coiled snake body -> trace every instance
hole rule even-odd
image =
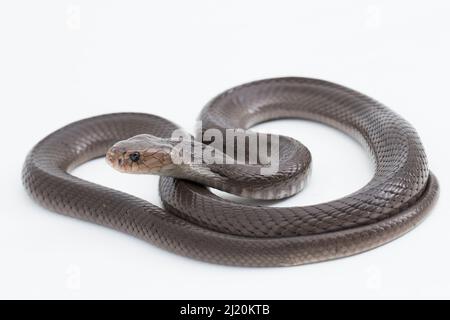
[[[77,178],[67,172],[90,159],[103,156],[114,143],[144,133],[166,138],[178,127],[167,120],[153,115],[130,113],[104,115],[75,122],[49,135],[35,146],[29,154],[23,168],[23,182],[28,192],[37,202],[53,211],[113,228],[133,235],[178,254],[214,263],[245,266],[290,266],[348,256],[379,246],[404,234],[424,219],[438,195],[438,184],[434,175],[429,171],[424,150],[416,132],[405,120],[373,99],[342,86],[320,80],[301,78],[278,78],[253,82],[230,89],[213,99],[203,110],[200,117],[204,129],[248,128],[263,121],[289,117],[308,119],[321,122],[344,131],[357,139],[367,146],[375,162],[375,174],[367,185],[346,197],[317,205],[287,208],[255,206],[233,202],[220,198],[198,183],[163,175],[160,180],[160,192],[165,210],[136,197]],[[309,157],[296,143],[281,136],[280,143],[280,171],[275,175],[259,176],[252,173],[252,179],[248,179],[240,167],[219,168],[221,175],[234,180],[232,189],[250,192],[259,188],[257,194],[267,196],[271,190],[286,190],[286,196],[301,189],[294,187],[305,177],[305,169],[297,156]],[[192,179],[198,182],[207,183],[207,179]]]

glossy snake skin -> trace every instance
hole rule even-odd
[[[164,210],[139,198],[74,177],[69,173],[71,169],[93,158],[104,156],[109,147],[118,141],[143,133],[168,138],[177,126],[167,120],[154,115],[132,113],[108,114],[75,122],[51,134],[37,144],[28,155],[23,170],[23,184],[33,199],[50,210],[119,230],[181,255],[213,263],[242,266],[291,266],[349,256],[381,245],[406,233],[422,221],[437,198],[439,186],[435,177],[429,170],[424,149],[414,128],[398,115],[373,99],[347,88],[326,81],[303,78],[278,78],[258,81],[235,87],[214,98],[203,110],[200,116],[204,129],[248,128],[263,121],[281,118],[300,118],[321,122],[346,132],[367,147],[375,163],[375,174],[368,184],[346,197],[322,204],[290,208],[256,206],[233,202],[214,195],[204,185],[170,177],[160,177],[160,193],[164,206]],[[281,158],[280,173],[274,176],[257,176],[250,180],[243,171],[235,175],[232,167],[220,169],[234,176],[236,189],[244,186],[270,190],[270,185],[291,187],[299,181],[300,160],[296,159],[295,144],[287,139],[280,139]]]

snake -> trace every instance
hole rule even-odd
[[[116,113],[101,115],[74,122],[50,134],[35,145],[26,157],[22,172],[22,182],[28,194],[43,207],[55,212],[108,227],[137,237],[176,254],[214,264],[248,267],[280,267],[306,264],[351,256],[383,245],[407,233],[426,218],[439,195],[439,185],[436,177],[429,169],[425,150],[415,129],[399,115],[379,102],[359,92],[325,80],[296,77],[284,77],[254,81],[226,90],[208,102],[198,117],[202,128],[197,135],[185,143],[205,151],[218,149],[219,144],[201,135],[213,129],[217,134],[233,128],[252,133],[250,128],[260,123],[276,119],[295,118],[318,122],[335,128],[355,139],[367,150],[374,164],[374,172],[369,182],[354,192],[341,198],[318,204],[292,207],[265,206],[265,200],[286,198],[300,192],[311,175],[311,153],[301,142],[286,136],[277,135],[278,169],[270,174],[261,172],[268,164],[261,162],[210,163],[195,160],[193,155],[185,164],[174,161],[171,156],[181,140],[172,134],[181,127],[159,116],[145,113]],[[158,206],[135,196],[79,178],[71,174],[74,168],[88,161],[103,156],[111,166],[122,172],[160,175],[159,190],[162,205]],[[242,196],[260,199],[256,204],[221,197],[210,189],[219,189]],[[218,150],[216,154],[233,160],[236,153]]]

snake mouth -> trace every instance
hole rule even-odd
[[[144,174],[164,174],[165,170],[171,167],[172,162],[170,159],[170,155],[160,150],[147,150],[138,152],[112,146],[107,152],[105,158],[107,163],[116,170],[123,173]]]
[[[139,156],[135,156],[136,152],[130,152],[126,149],[121,147],[113,146],[107,152],[105,156],[106,162],[112,167],[116,170],[123,173],[133,173],[139,171]]]

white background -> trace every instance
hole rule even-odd
[[[447,187],[450,162],[448,147],[450,50],[449,37],[449,1],[230,1],[56,1],[3,1],[0,5],[0,106],[1,110],[0,251],[0,298],[359,298],[450,298],[450,210]],[[419,133],[428,153],[430,166],[441,181],[441,197],[430,218],[406,236],[382,247],[350,258],[298,267],[273,269],[248,269],[212,265],[180,257],[118,232],[46,211],[30,200],[21,185],[20,172],[25,155],[39,139],[69,122],[94,115],[122,111],[150,112],[163,116],[191,130],[202,106],[211,98],[229,87],[257,79],[287,75],[322,78],[345,85],[370,95],[389,106],[412,123]],[[369,158],[359,145],[336,130],[308,122],[292,120],[259,125],[258,130],[283,133],[303,141],[313,153],[314,165],[311,182],[303,193],[279,204],[284,206],[311,204],[333,199],[354,191],[370,179],[372,168]],[[75,174],[83,178],[126,191],[158,204],[157,177],[125,175],[116,172],[98,159],[78,169]]]

